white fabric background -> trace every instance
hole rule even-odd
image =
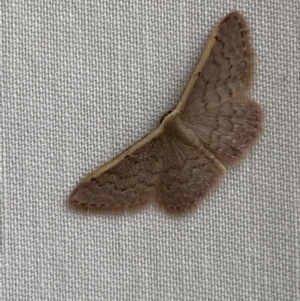
[[[299,178],[300,156],[299,146],[300,78],[300,0],[272,1],[223,1],[219,0],[193,1],[116,1],[58,1],[5,1],[2,5],[2,154],[1,216],[2,220],[2,300],[300,300],[300,274],[299,235],[300,223]],[[139,212],[119,216],[86,214],[70,210],[67,205],[67,199],[74,186],[85,174],[114,156],[155,127],[162,113],[176,103],[197,61],[208,35],[217,22],[233,9],[242,11],[249,22],[258,59],[256,78],[252,94],[265,108],[265,132],[248,157],[240,164],[230,169],[219,186],[188,217],[178,218],[167,215],[156,206],[151,204]]]

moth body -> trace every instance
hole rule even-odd
[[[252,82],[254,63],[254,57],[248,29],[244,18],[239,12],[232,12],[225,17],[215,28],[210,35],[203,53],[176,107],[168,111],[161,117],[159,127],[128,148],[112,160],[96,169],[82,180],[74,190],[70,197],[70,203],[76,207],[86,209],[98,209],[102,210],[118,208],[126,208],[143,202],[149,199],[155,199],[165,206],[169,211],[183,211],[193,206],[197,200],[202,199],[226,171],[225,166],[238,161],[260,134],[262,127],[262,110],[259,104],[249,98],[247,94]]]

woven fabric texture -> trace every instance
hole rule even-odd
[[[2,2],[1,124],[2,149],[1,220],[2,300],[272,300],[300,300],[300,175],[300,98],[300,0],[232,1],[211,0],[197,1],[152,1],[148,0],[116,1],[107,0],[97,1],[13,1]],[[114,156],[156,127],[163,112],[176,104],[198,59],[209,33],[226,14],[235,9],[241,11],[248,20],[257,56],[257,69],[252,95],[265,109],[265,130],[261,138],[244,161],[230,169],[216,189],[188,216],[179,218],[168,215],[154,204],[150,204],[140,211],[117,216],[76,212],[67,207],[67,199],[74,186],[85,174]]]

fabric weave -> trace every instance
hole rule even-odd
[[[2,66],[1,70],[2,112],[2,183],[1,187],[2,251],[2,300],[300,300],[300,214],[300,153],[299,149],[300,75],[300,4],[299,0],[285,1],[222,1],[218,0],[202,1],[86,1],[14,1],[2,3]],[[257,56],[257,69],[252,95],[265,108],[265,129],[261,138],[244,161],[230,169],[216,189],[189,215],[181,218],[169,216],[154,204],[150,204],[140,211],[117,216],[76,212],[67,208],[67,199],[74,186],[85,174],[114,156],[156,127],[161,115],[176,104],[191,74],[210,31],[228,13],[236,8],[248,19]]]

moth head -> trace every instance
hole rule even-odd
[[[160,121],[160,125],[166,117],[167,116],[174,111],[175,108],[173,108],[167,111],[161,116]]]

